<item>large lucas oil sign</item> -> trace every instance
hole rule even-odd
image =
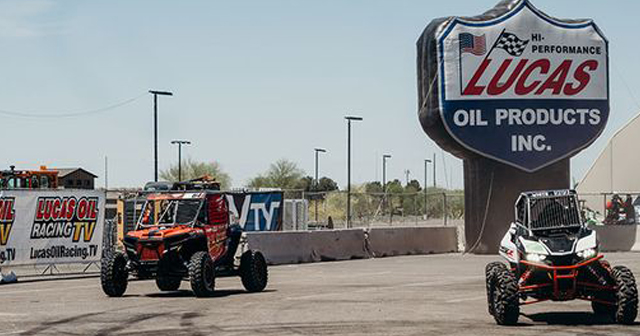
[[[520,2],[502,15],[487,21],[469,20],[457,17],[449,22],[436,36],[438,68],[438,98],[440,114],[446,130],[457,142],[468,150],[530,172],[535,171],[559,160],[572,156],[595,140],[605,127],[609,113],[608,70],[608,42],[596,25],[590,20],[573,22],[557,20],[541,12],[525,0]]]

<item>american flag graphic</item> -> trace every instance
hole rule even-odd
[[[486,49],[486,39],[485,34],[479,35],[481,36],[476,36],[470,33],[460,33],[459,36],[460,49],[460,53],[471,53],[477,56],[481,56],[485,54],[487,50]]]

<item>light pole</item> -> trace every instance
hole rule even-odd
[[[382,176],[382,187],[385,194],[386,196],[386,160],[392,157],[392,156],[388,154],[384,154],[382,158],[383,159]]]
[[[153,95],[154,99],[154,181],[157,182],[158,180],[158,119],[157,100],[157,96],[160,95],[169,96],[173,96],[173,92],[164,91],[148,90]]]
[[[315,156],[315,180],[314,191],[317,191],[319,183],[318,176],[318,163],[319,153],[326,153],[326,149],[320,148],[314,148]],[[315,221],[318,222],[318,198],[316,198],[315,203]],[[318,197],[318,195],[315,196]]]
[[[427,212],[427,172],[428,164],[433,162],[429,159],[425,159],[424,162],[424,207],[425,205],[424,217],[425,221],[428,217]]]
[[[383,163],[382,172],[382,178],[383,198],[383,207],[388,208],[389,203],[387,199],[386,177],[386,159],[391,158],[392,156],[388,154],[384,154],[382,158]],[[389,211],[390,221],[391,223],[391,211]]]
[[[191,143],[190,141],[186,140],[175,140],[171,141],[171,144],[177,144],[178,146],[178,182],[182,182],[181,167],[181,151],[182,145],[190,145]]]
[[[362,117],[352,116],[346,116],[344,117],[347,121],[347,204],[346,225],[347,229],[351,227],[351,207],[350,203],[351,193],[351,121],[362,121],[363,119]]]

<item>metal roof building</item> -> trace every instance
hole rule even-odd
[[[640,192],[640,177],[638,173],[640,169],[640,113],[616,132],[577,186],[577,190],[583,199],[587,200],[587,206],[595,210],[603,211],[606,200],[604,193],[616,193],[623,194]]]

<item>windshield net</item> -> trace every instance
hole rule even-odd
[[[202,200],[157,200],[153,201],[147,201],[139,221],[141,225],[145,226],[164,225],[189,224],[195,220],[198,214]]]
[[[530,199],[530,208],[531,220],[530,225],[531,229],[550,229],[574,227],[581,225],[579,208],[574,195],[560,197],[538,198]]]

